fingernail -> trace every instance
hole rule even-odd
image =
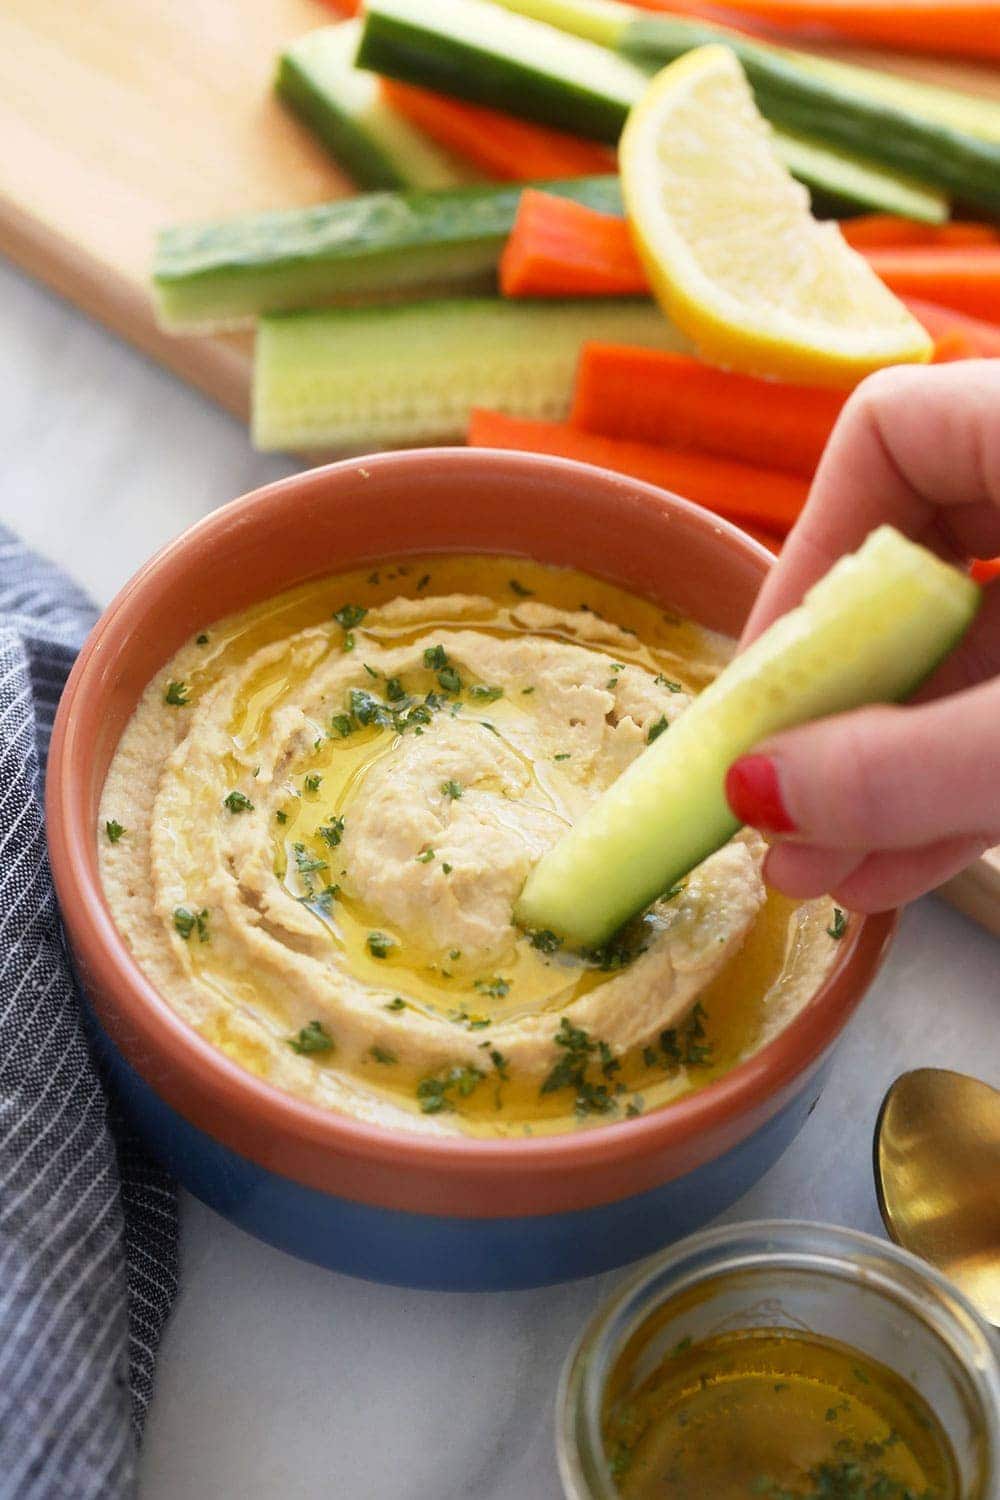
[[[796,831],[796,825],[784,803],[775,762],[766,755],[748,755],[740,758],[731,766],[726,776],[725,791],[731,808],[740,821],[767,833],[791,833]]]

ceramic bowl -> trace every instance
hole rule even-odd
[[[214,512],[164,548],[126,585],[95,626],[73,669],[57,715],[48,770],[47,813],[52,868],[70,946],[93,1017],[94,1035],[125,1109],[151,1148],[191,1191],[238,1225],[283,1249],[335,1269],[379,1280],[435,1288],[513,1288],[579,1277],[636,1259],[703,1224],[747,1190],[790,1143],[819,1096],[832,1048],[880,964],[894,925],[890,915],[852,921],[832,971],[796,1019],[757,1054],[702,1090],[638,1119],[521,1141],[428,1137],[366,1125],[294,1098],[245,1071],[189,1028],[144,977],[114,926],[100,885],[96,841],[99,796],[118,740],[147,682],[192,633],[219,618],[311,578],[405,555],[454,551],[521,555],[600,576],[717,630],[737,634],[771,560],[764,548],[701,508],[646,485],[561,459],[486,450],[442,449],[391,453],[333,464],[267,486]]]

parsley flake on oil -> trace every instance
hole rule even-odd
[[[390,1050],[379,1045],[375,1044],[370,1049],[370,1054],[375,1061],[383,1065],[389,1066],[397,1064],[398,1058],[396,1054]]]
[[[557,762],[568,760],[571,756],[571,752],[562,752],[554,755],[553,760]]]
[[[339,713],[332,716],[330,722],[331,730],[341,738],[346,738],[354,731],[354,724],[351,715],[347,713]]]
[[[399,1012],[405,1009],[405,1003],[401,996],[396,996],[382,1008],[391,1012]]]
[[[448,875],[452,872],[453,866],[447,862],[443,862],[441,867],[444,874]]]
[[[306,1055],[332,1051],[335,1045],[333,1038],[328,1034],[320,1020],[312,1020],[298,1032],[297,1036],[288,1038],[288,1044],[298,1055]]]
[[[232,815],[253,810],[254,804],[241,790],[234,789],[223,799],[224,805]]]
[[[669,727],[669,722],[665,715],[660,717],[657,721],[650,726],[647,732],[647,743],[652,743],[662,735]]]
[[[534,591],[524,585],[516,578],[509,579],[508,585],[512,592],[519,597],[523,598],[532,597]]]
[[[396,945],[389,935],[380,931],[372,931],[367,935],[366,945],[372,957],[380,959],[385,959]]]
[[[654,684],[665,687],[670,693],[679,693],[683,691],[683,687],[681,683],[669,679],[659,672],[654,678]]]
[[[482,702],[494,702],[503,696],[503,688],[498,686],[492,686],[477,684],[469,688],[469,698]]]
[[[826,930],[831,939],[838,940],[842,939],[847,930],[847,917],[845,912],[839,907],[835,907],[832,923]]]
[[[127,830],[116,819],[109,819],[105,825],[105,830],[108,841],[112,844],[117,844]]]
[[[164,702],[171,706],[185,706],[189,704],[190,700],[188,685],[183,681],[170,680],[164,695]]]
[[[435,852],[433,848],[424,851],[416,856],[417,862],[428,863],[432,861],[435,857]]]
[[[444,1073],[423,1078],[417,1084],[416,1094],[422,1113],[432,1114],[455,1108],[454,1098],[468,1098],[485,1076],[481,1070],[474,1067],[455,1065]]]
[[[344,816],[332,817],[328,823],[317,827],[316,833],[328,847],[336,847],[342,842],[345,826]]]
[[[479,992],[491,998],[503,998],[508,994],[511,987],[511,981],[495,975],[492,979],[475,979],[474,988]]]
[[[425,649],[423,655],[424,666],[437,672],[448,665],[448,658],[443,646],[439,644]]]
[[[318,773],[308,773],[304,779],[304,788],[307,792],[314,793],[318,791],[323,779],[322,775]]]
[[[541,952],[547,954],[553,954],[561,948],[562,940],[557,934],[547,928],[531,932],[529,939],[531,946]]]
[[[332,618],[340,625],[346,633],[362,623],[368,612],[367,608],[349,602],[333,612]]]
[[[429,574],[424,574],[418,581],[416,585],[416,591],[419,592],[426,588],[430,581],[431,575]]]
[[[461,676],[452,664],[448,664],[437,671],[437,680],[441,688],[446,692],[454,694],[460,693],[463,685]]]
[[[287,824],[288,818],[288,814],[283,810],[279,809],[275,814],[277,822],[282,825]]]

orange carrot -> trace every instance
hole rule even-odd
[[[591,343],[583,347],[570,422],[584,429],[613,437],[702,450],[757,465],[789,471],[810,479],[846,397],[830,390],[771,381],[721,370],[686,355],[613,344]]]
[[[970,569],[971,576],[977,583],[986,584],[1000,577],[1000,557],[986,560],[974,560]]]
[[[967,316],[951,308],[917,298],[903,297],[903,302],[935,340],[956,333],[965,337],[974,351],[976,357],[1000,357],[1000,325]]]
[[[349,17],[356,15],[361,9],[363,0],[325,0],[328,5],[342,16]]]
[[[381,82],[382,95],[392,107],[440,145],[454,152],[493,177],[518,181],[549,177],[567,177],[616,172],[616,155],[610,148],[497,111],[477,106],[415,86],[384,78]]]
[[[840,226],[844,239],[856,249],[901,248],[907,246],[951,246],[1000,245],[1000,234],[990,225],[969,221],[953,221],[940,225],[932,225],[888,214],[868,214],[841,222]]]
[[[936,364],[959,361],[978,358],[977,352],[968,336],[960,330],[953,329],[935,339],[932,362]]]
[[[903,51],[927,52],[988,60],[1000,60],[1000,6],[993,0],[882,0],[718,0],[633,0],[645,9],[675,11],[718,20],[722,11],[726,19],[738,26],[763,24],[816,41],[840,38],[856,43],[889,47]]]
[[[610,438],[586,432],[567,424],[521,419],[479,408],[471,414],[468,441],[473,446],[505,448],[560,455],[623,473],[674,491],[738,522],[746,522],[780,536],[788,533],[807,497],[808,483],[787,473],[756,467],[706,453]]]
[[[522,193],[514,224],[501,258],[499,272],[500,288],[505,296],[543,297],[632,295],[648,292],[648,281],[633,246],[626,221],[619,216],[605,214],[571,200],[529,188]]]
[[[869,264],[896,294],[931,300],[980,319],[1000,321],[1000,247],[977,247],[964,248],[926,248],[874,249],[865,253]]]

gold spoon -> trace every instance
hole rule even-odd
[[[945,1272],[991,1323],[1000,1326],[1000,1091],[972,1077],[943,1069],[925,1068],[902,1074],[890,1088],[883,1101],[875,1131],[874,1169],[879,1208],[891,1239]]]

